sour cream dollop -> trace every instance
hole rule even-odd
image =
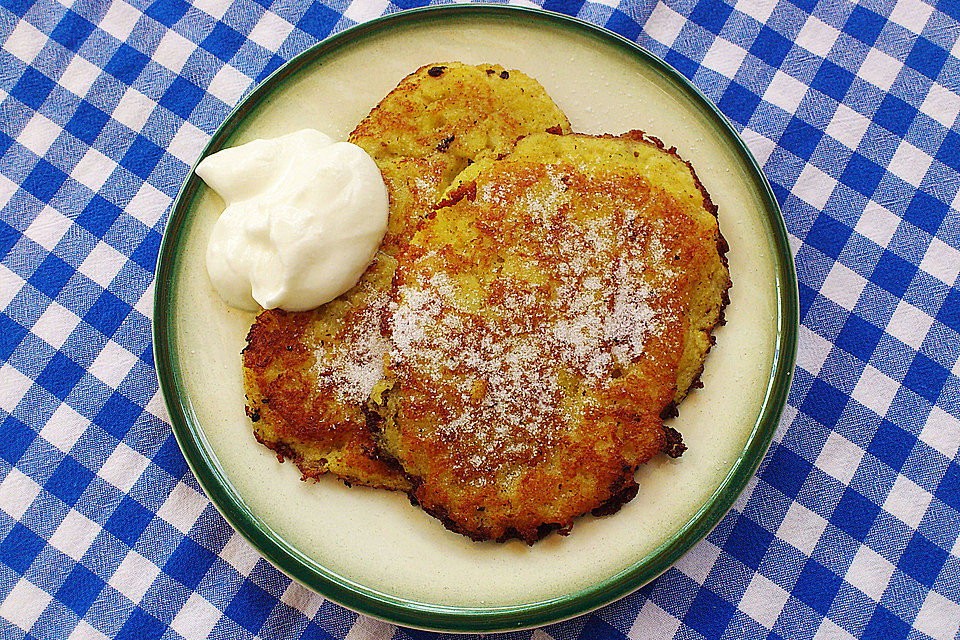
[[[212,230],[206,252],[207,271],[216,291],[228,305],[247,310],[279,308],[289,311],[309,310],[332,300],[354,286],[373,259],[387,228],[388,194],[380,172],[372,158],[358,146],[345,142],[336,142],[318,130],[306,129],[277,138],[257,140],[218,152],[204,159],[195,171],[227,204]]]

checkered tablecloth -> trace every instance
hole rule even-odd
[[[799,272],[802,328],[794,387],[772,448],[740,500],[712,533],[655,582],[594,614],[516,636],[520,638],[898,638],[951,640],[960,629],[960,403],[958,399],[960,344],[960,133],[955,122],[960,111],[960,2],[897,1],[725,0],[549,0],[544,7],[603,25],[652,50],[693,81],[730,118],[764,168],[783,210]],[[264,560],[218,516],[185,465],[161,405],[151,352],[152,282],[160,240],[173,198],[207,139],[241,97],[282,63],[333,32],[409,5],[381,0],[246,0],[64,1],[0,0],[0,638],[27,638],[422,638],[430,634],[399,629],[349,612],[292,582]]]

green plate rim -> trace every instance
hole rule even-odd
[[[673,81],[701,106],[738,153],[742,162],[751,174],[772,230],[777,259],[777,335],[772,372],[761,412],[743,450],[722,483],[693,517],[665,543],[630,567],[598,583],[571,594],[534,603],[496,607],[456,607],[417,602],[383,594],[329,571],[287,543],[249,510],[224,476],[206,443],[188,399],[182,394],[176,352],[176,329],[171,319],[175,277],[182,228],[200,182],[193,170],[174,201],[159,252],[154,305],[153,342],[157,374],[174,433],[189,466],[204,491],[228,522],[277,568],[327,598],[353,610],[403,626],[460,633],[515,630],[549,624],[592,611],[630,593],[659,576],[716,526],[753,476],[769,446],[788,395],[794,367],[799,323],[798,291],[795,268],[781,211],[769,184],[746,145],[719,109],[679,72],[642,47],[606,29],[570,16],[534,8],[500,5],[451,4],[401,11],[349,28],[318,43],[281,66],[238,104],[213,135],[199,158],[215,151],[278,84],[324,55],[380,29],[422,20],[476,15],[525,20],[534,19],[601,38],[627,52]]]

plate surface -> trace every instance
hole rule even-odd
[[[281,68],[241,103],[212,138],[203,155],[259,137],[272,137],[310,126],[341,140],[403,76],[430,62],[496,63],[523,71],[541,82],[579,132],[598,133],[642,129],[676,147],[692,164],[720,210],[720,227],[730,246],[731,304],[702,378],[705,387],[687,398],[673,423],[691,449],[677,462],[661,456],[639,471],[640,495],[613,517],[581,519],[569,537],[551,536],[530,548],[521,543],[475,543],[450,532],[395,493],[345,486],[330,478],[304,484],[292,464],[282,464],[255,440],[244,412],[239,353],[254,315],[227,308],[210,288],[202,261],[208,234],[223,204],[192,173],[175,203],[160,252],[154,308],[154,346],[159,379],[177,439],[198,481],[225,518],[279,569],[327,597],[352,609],[406,626],[453,631],[491,631],[536,626],[583,613],[625,595],[659,575],[714,527],[752,476],[768,446],[787,396],[793,366],[798,320],[796,279],[782,218],[765,178],[730,124],[693,86],[662,61],[614,34],[574,19],[538,10],[501,6],[445,6],[395,14],[354,28],[322,42]]]

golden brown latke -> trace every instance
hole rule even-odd
[[[378,459],[364,406],[373,385],[382,375],[382,359],[386,349],[379,332],[380,317],[396,264],[390,256],[409,239],[418,222],[432,211],[444,189],[468,163],[508,152],[522,135],[549,130],[569,132],[569,122],[536,81],[521,73],[493,65],[469,66],[458,63],[440,63],[424,67],[407,77],[373,109],[348,138],[373,156],[383,175],[390,197],[388,231],[377,258],[354,289],[315,311],[300,313],[266,311],[259,315],[249,333],[243,357],[245,392],[257,439],[283,457],[293,459],[305,477],[316,477],[328,471],[351,483],[405,490],[411,486],[400,471]]]
[[[660,415],[682,397],[701,370],[713,326],[720,321],[729,281],[714,209],[688,164],[636,131],[620,138],[538,134],[525,138],[503,159],[476,164],[445,199],[450,204],[422,223],[412,240],[397,253],[398,263],[385,330],[392,343],[387,378],[373,392],[383,417],[380,450],[397,460],[413,483],[411,498],[454,530],[478,540],[518,537],[532,543],[550,531],[569,532],[577,515],[611,513],[637,493],[634,470],[661,450],[682,449],[666,431]]]

